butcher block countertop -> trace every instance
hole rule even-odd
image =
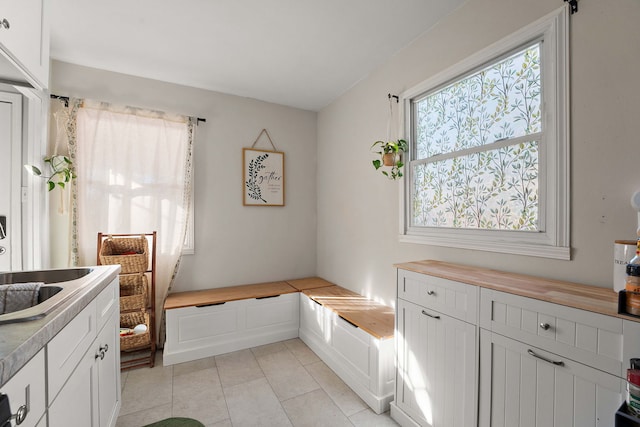
[[[326,287],[332,286],[336,286],[335,284],[318,277],[311,277],[309,278],[298,279],[292,280],[287,280],[287,283],[295,288],[299,291],[310,289]]]
[[[598,313],[634,321],[640,322],[640,318],[617,313],[618,294],[611,289],[548,279],[532,276],[498,271],[479,267],[475,267],[430,260],[420,261],[396,264],[396,268],[406,270],[504,292]]]
[[[390,307],[375,302],[361,295],[339,286],[324,287],[304,290],[302,292],[313,300],[336,313],[345,320],[359,327],[373,336],[379,339],[393,338],[394,334],[394,309]]]
[[[282,281],[280,282],[274,282],[218,288],[196,291],[190,291],[174,293],[168,295],[164,305],[164,309],[172,309],[196,306],[210,305],[245,299],[270,297],[278,295],[294,293],[299,291],[286,282]]]

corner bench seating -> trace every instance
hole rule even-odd
[[[394,381],[394,310],[388,307],[320,278],[315,277],[302,279],[175,293],[169,295],[165,303],[167,332],[163,355],[164,366],[299,337],[348,385],[377,413],[386,412],[393,397]]]

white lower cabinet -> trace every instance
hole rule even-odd
[[[464,426],[495,427],[612,427],[615,422],[615,413],[625,399],[625,375],[631,358],[640,357],[640,323],[501,291],[445,279],[399,269],[396,331],[397,343],[397,368],[395,401],[391,406],[391,416],[403,426],[455,427]],[[483,270],[482,281],[489,282],[494,272]],[[477,326],[472,324],[475,313]]]
[[[403,425],[471,427],[476,425],[477,355],[476,326],[466,322],[404,300],[399,299],[397,310],[397,361],[396,398],[392,411],[392,416]]]
[[[115,427],[121,403],[120,374],[120,353],[118,333],[119,317],[116,279],[51,341],[49,355],[49,427]],[[96,336],[95,331],[88,346],[84,346],[86,330],[91,330],[92,325],[102,325]],[[61,379],[60,372],[55,372],[56,366],[68,367],[64,360],[78,360]],[[82,335],[78,337],[74,336],[73,331],[82,331]]]
[[[623,399],[624,381],[620,378],[591,367],[489,331],[481,329],[480,376],[480,427],[593,427],[597,426],[608,427],[613,426],[615,413]]]
[[[31,427],[46,426],[46,418],[44,414],[46,409],[45,392],[45,352],[44,349],[38,353],[0,389],[0,393],[5,394],[9,397],[9,401],[13,415],[19,412],[26,412],[26,416],[20,426],[23,427]],[[10,426],[16,426],[15,420],[13,420]]]

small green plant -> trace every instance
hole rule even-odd
[[[402,158],[402,154],[407,151],[408,146],[406,141],[403,138],[396,141],[376,141],[371,147],[372,151],[376,146],[381,151],[373,151],[380,156],[380,159],[373,160],[372,162],[375,169],[378,170],[386,166],[390,167],[390,170],[381,169],[382,174],[393,180],[397,179],[403,176],[402,169],[404,165]]]
[[[24,165],[25,169],[31,174],[35,176],[41,177],[47,180],[48,191],[52,191],[57,186],[64,189],[69,182],[70,182],[77,177],[73,169],[73,163],[67,156],[59,155],[52,156],[43,158],[45,163],[51,171],[49,176],[44,175],[40,168],[34,165]]]

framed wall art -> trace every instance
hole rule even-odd
[[[271,143],[274,149],[273,151],[250,148],[243,148],[243,205],[248,206],[285,206],[285,200],[284,152],[275,151],[275,146]],[[266,134],[266,129],[262,131]]]

